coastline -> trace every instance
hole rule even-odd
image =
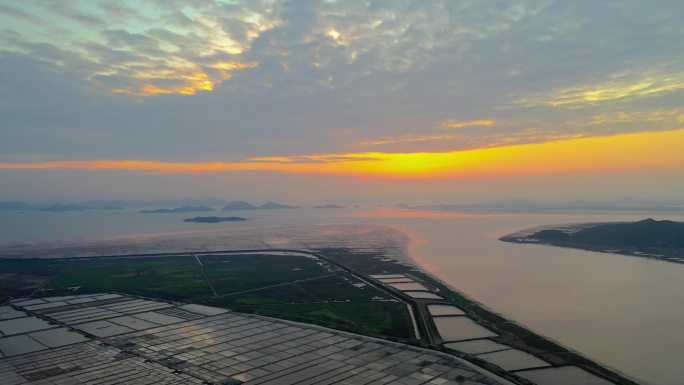
[[[645,220],[636,223],[624,222],[599,222],[553,225],[541,226],[524,229],[499,237],[498,241],[521,244],[530,244],[580,250],[604,254],[611,254],[638,257],[673,263],[684,264],[684,250],[671,247],[639,247],[626,244],[611,244],[605,241],[589,243],[571,239],[574,234],[581,231],[584,233],[592,231],[594,227],[632,226],[636,224],[649,221]],[[550,239],[542,237],[541,233],[546,231],[558,233],[568,239]],[[654,223],[658,222],[651,220]]]
[[[471,311],[482,322],[490,327],[503,322],[491,322],[498,319],[509,325],[513,326],[513,330],[524,334],[529,333],[535,338],[542,340],[547,347],[554,345],[566,350],[572,357],[567,357],[571,362],[578,363],[591,367],[593,372],[618,381],[617,384],[632,384],[647,383],[636,379],[602,362],[597,359],[564,344],[535,330],[531,327],[507,315],[502,314],[470,295],[462,291],[438,276],[435,272],[437,268],[431,265],[426,258],[421,257],[420,247],[428,244],[429,240],[402,226],[392,226],[406,235],[410,241],[407,251],[406,260],[423,276],[419,277],[427,280],[434,286],[443,286],[437,292],[460,307],[464,307]],[[509,345],[526,350],[538,351],[538,347],[515,343],[514,341],[506,341]],[[451,298],[445,294],[449,292],[459,298]],[[467,301],[465,307],[459,299]]]
[[[228,227],[213,229],[206,231],[193,230],[157,233],[165,239],[174,238],[191,234],[192,242],[186,243],[177,251],[198,250],[193,247],[202,247],[202,250],[215,249],[216,245],[207,248],[205,235],[209,234],[209,243],[213,243],[212,236],[218,234],[231,235],[220,237],[221,244],[235,246],[243,241],[233,244],[233,240],[240,238],[244,231],[252,232],[261,236],[272,233],[274,229],[278,230],[278,239],[284,239],[291,236],[300,240],[308,238],[305,243],[308,248],[323,247],[323,239],[326,245],[349,246],[353,248],[378,250],[390,245],[391,241],[397,241],[396,237],[387,235],[381,230],[389,228],[402,230],[403,237],[410,242],[400,242],[404,247],[393,247],[391,253],[393,257],[401,257],[401,262],[410,264],[420,270],[425,279],[431,281],[470,300],[491,313],[492,321],[502,323],[515,317],[495,317],[498,313],[491,310],[481,302],[472,300],[473,295],[465,295],[438,277],[434,272],[439,270],[433,265],[426,263],[427,259],[422,256],[421,247],[428,244],[430,238],[421,238],[419,234],[395,223],[380,225],[374,225],[347,223],[342,224],[325,222],[329,224],[303,225],[285,225],[255,226],[239,229]],[[125,236],[115,237],[119,241],[127,242],[132,239],[147,240],[153,236],[147,235],[141,236]],[[263,248],[264,244],[249,242],[252,247]],[[163,252],[169,251],[170,244],[165,244]],[[122,252],[130,253],[130,247],[125,247]],[[279,234],[283,229],[289,229],[286,234]],[[300,248],[303,244],[296,244],[291,248]],[[464,250],[458,250],[465,256],[468,251]],[[88,250],[80,250],[80,254],[85,254]],[[271,246],[276,249],[285,245]],[[530,329],[526,327],[519,327],[523,329]],[[311,237],[315,238],[312,243]],[[352,231],[356,227],[356,232]],[[376,221],[382,223],[385,221]]]

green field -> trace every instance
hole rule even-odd
[[[208,302],[213,305],[228,307],[234,310],[319,325],[360,334],[391,337],[404,340],[412,339],[411,323],[406,306],[400,302],[369,302],[363,303],[347,302],[325,303],[285,303],[253,304],[225,303],[220,298]]]
[[[216,291],[220,295],[228,294],[256,288],[269,286],[337,273],[341,270],[320,260],[297,255],[290,256],[261,254],[229,254],[227,255],[204,255],[199,257],[202,263],[207,276],[212,283]]]
[[[389,296],[375,288],[365,284],[345,271],[332,269],[324,263],[324,272],[310,266],[312,273],[325,275],[307,279],[297,275],[297,279],[286,285],[227,295],[222,295],[201,301],[206,304],[230,308],[239,311],[316,324],[367,335],[393,337],[399,339],[412,339],[411,323],[407,309],[403,303],[391,301]]]
[[[30,295],[48,280],[54,276],[67,265],[67,261],[59,260],[14,259],[2,259],[0,262],[0,304],[11,298],[21,297]]]
[[[240,305],[249,305],[254,306],[261,305],[284,304],[302,304],[319,302],[316,299],[296,285],[292,284],[281,285],[281,286],[258,290],[232,295],[216,297],[209,299],[212,304],[221,305],[225,307],[230,307]]]
[[[147,257],[120,257],[76,259],[51,259],[0,260],[0,293],[2,301],[12,297],[27,296],[42,286],[43,294],[76,294],[94,292],[121,292],[157,298],[201,303],[229,308],[235,310],[320,325],[363,334],[407,340],[412,338],[412,327],[406,307],[403,303],[392,301],[388,295],[364,283],[346,271],[321,259],[297,255],[227,254],[179,255]]]
[[[367,285],[351,275],[346,273],[343,273],[338,275],[302,282],[298,284],[299,287],[320,301],[335,302],[333,301],[370,302],[376,300],[386,300],[392,298],[386,294],[371,286]]]
[[[136,258],[103,258],[80,260],[71,260],[68,266],[53,278],[45,287],[50,290],[65,287],[83,286],[79,292],[92,292],[117,291],[175,299],[194,299],[210,296],[212,292],[203,277],[200,267],[192,256],[172,256],[157,258],[144,257]]]

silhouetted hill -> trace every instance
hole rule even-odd
[[[316,209],[340,209],[345,208],[345,206],[333,204],[325,204],[323,205],[319,205],[313,207]]]
[[[570,234],[557,230],[543,230],[529,236],[540,240],[570,242],[596,246],[654,248],[684,248],[684,223],[665,220],[659,222],[651,218],[637,222],[627,223],[603,224],[589,227]]]
[[[584,224],[562,228],[540,230],[528,235],[511,235],[499,238],[504,241],[522,243],[536,243],[590,250],[642,256],[669,260],[675,262],[684,263],[684,222],[677,222],[666,220],[658,221],[650,218],[637,222],[623,223]]]
[[[246,218],[238,217],[224,217],[210,216],[206,217],[198,216],[199,217],[189,218],[185,219],[184,222],[207,223],[216,223],[227,222],[246,221]]]
[[[184,206],[170,209],[159,208],[161,209],[145,210],[141,210],[140,213],[149,214],[172,213],[194,212],[198,212],[215,211],[215,209],[207,206]]]
[[[221,209],[222,211],[241,210],[253,210],[257,209],[257,207],[247,202],[243,201],[236,201],[228,204]]]
[[[289,209],[298,208],[300,207],[281,204],[270,201],[267,202],[259,206],[258,209]]]

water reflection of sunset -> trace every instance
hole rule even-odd
[[[452,218],[477,218],[494,217],[504,215],[504,214],[490,213],[473,213],[455,212],[431,210],[415,209],[378,208],[371,210],[345,213],[337,215],[340,217],[376,218],[422,218],[429,219]],[[506,216],[509,216],[513,214],[505,214]]]

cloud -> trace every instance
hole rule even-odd
[[[54,47],[63,53],[58,61],[49,56],[33,56],[60,65],[69,66],[75,63],[89,63],[80,75],[84,78],[96,82],[115,93],[126,93],[138,96],[151,96],[159,94],[178,94],[191,95],[201,90],[213,90],[216,85],[230,78],[233,72],[254,67],[259,63],[246,60],[240,56],[258,34],[274,25],[268,18],[238,6],[219,8],[218,3],[206,8],[199,7],[189,12],[193,16],[188,16],[180,10],[166,7],[160,4],[149,15],[124,5],[100,4],[101,14],[84,2],[76,1],[68,3],[48,2],[35,4],[28,2],[22,5],[26,10],[7,8],[4,13],[12,17],[49,12],[54,24],[44,23],[29,30],[21,28],[12,31],[18,37],[6,40],[6,50],[18,53],[28,52],[32,46],[43,45]],[[181,29],[170,27],[169,18],[177,25],[180,14],[185,16],[186,22]],[[223,23],[232,25],[240,24],[243,29],[233,34],[223,27]],[[83,33],[84,27],[95,32]],[[52,31],[59,24],[59,34]],[[164,86],[165,82],[172,85]]]
[[[466,121],[455,119],[450,119],[437,124],[436,128],[443,130],[456,129],[466,128],[473,127],[488,127],[496,125],[496,121],[492,119],[470,120]]]
[[[684,154],[679,150],[684,136],[684,129],[675,131],[651,132],[600,137],[559,140],[541,143],[447,152],[388,153],[373,152],[352,154],[332,154],[283,157],[253,158],[236,162],[169,162],[153,160],[110,160],[56,161],[29,163],[0,163],[0,170],[44,170],[63,169],[109,171],[113,170],[139,172],[149,174],[201,174],[252,171],[274,171],[293,174],[313,174],[384,178],[436,179],[488,178],[505,176],[612,173],[620,171],[653,170],[677,170],[684,166]]]
[[[111,89],[115,93],[121,93],[139,96],[150,96],[164,94],[192,95],[200,91],[213,91],[216,84],[231,78],[234,71],[257,67],[259,63],[244,63],[232,61],[210,63],[203,66],[179,67],[163,69],[155,68],[142,68],[135,73],[136,84],[124,87]]]
[[[15,8],[8,6],[0,4],[0,14],[2,14],[10,17],[15,18],[26,20],[35,24],[44,23],[44,20],[36,16]]]
[[[410,143],[414,144],[418,142],[428,142],[461,139],[465,139],[465,137],[457,135],[441,134],[432,134],[426,135],[410,134],[398,137],[388,137],[377,139],[366,140],[357,144],[358,147],[375,147],[389,145]]]
[[[18,31],[31,41],[61,46],[78,60],[90,60],[99,66],[94,73],[83,73],[84,77],[99,79],[111,75],[120,80],[129,89],[135,89],[131,84],[139,83],[142,95],[154,94],[147,83],[148,72],[140,69],[152,69],[163,63],[169,69],[177,68],[180,80],[184,77],[186,68],[201,68],[201,61],[214,56],[233,55],[233,61],[251,63],[271,62],[270,71],[258,73],[264,80],[272,84],[295,78],[301,91],[315,87],[336,88],[370,72],[385,71],[397,72],[425,68],[433,61],[434,51],[442,49],[462,53],[476,41],[493,37],[514,27],[515,23],[543,7],[536,1],[526,1],[514,5],[501,2],[498,13],[480,15],[467,3],[434,2],[383,2],[357,3],[318,1],[296,2],[272,2],[268,1],[189,3],[151,1],[137,11],[131,7],[103,2],[95,8],[83,0],[66,3],[53,2],[39,3],[28,2],[13,10],[13,16],[48,13],[60,28],[60,34],[50,35],[51,23],[46,23],[37,31],[24,30]],[[120,54],[101,56],[106,49],[115,50]],[[99,33],[83,33],[84,28],[95,28]],[[21,44],[6,48],[22,51]],[[271,71],[273,67],[284,68],[284,72]],[[219,77],[210,81],[217,83],[227,79]],[[180,88],[179,93],[189,94],[185,88]],[[175,92],[173,88],[161,93]],[[125,87],[113,87],[118,91]]]
[[[27,0],[0,9],[0,76],[3,80],[0,90],[0,156],[4,159],[161,159],[169,161],[220,159],[227,161],[282,155],[293,159],[303,154],[343,154],[361,151],[398,152],[446,152],[583,137],[679,128],[678,115],[656,114],[681,109],[684,42],[680,35],[684,10],[677,1],[663,1],[657,8],[638,0],[612,2],[544,0],[422,1],[257,1],[205,2],[147,0],[140,7],[128,2],[91,1],[47,2]],[[37,26],[26,14],[42,20]],[[321,162],[303,157],[300,162]]]
[[[396,137],[387,137],[363,141],[357,144],[356,147],[370,149],[395,152],[418,151],[446,151],[456,149],[465,150],[526,144],[530,144],[573,139],[591,136],[601,136],[601,132],[593,135],[560,131],[556,130],[526,129],[514,133],[506,132],[496,132],[480,133],[476,135],[452,134],[412,134]]]
[[[675,126],[684,123],[684,111],[675,108],[667,110],[659,109],[648,111],[616,111],[612,110],[608,112],[601,113],[591,117],[591,123],[595,125],[601,126],[609,124],[631,124],[638,123],[644,125],[658,123],[656,124],[670,123]]]
[[[608,81],[595,85],[584,85],[555,90],[545,95],[535,96],[518,100],[518,103],[526,106],[545,105],[557,107],[576,107],[589,104],[617,101],[623,99],[643,98],[672,93],[684,90],[684,73],[656,74],[635,79],[631,76],[620,75]]]

